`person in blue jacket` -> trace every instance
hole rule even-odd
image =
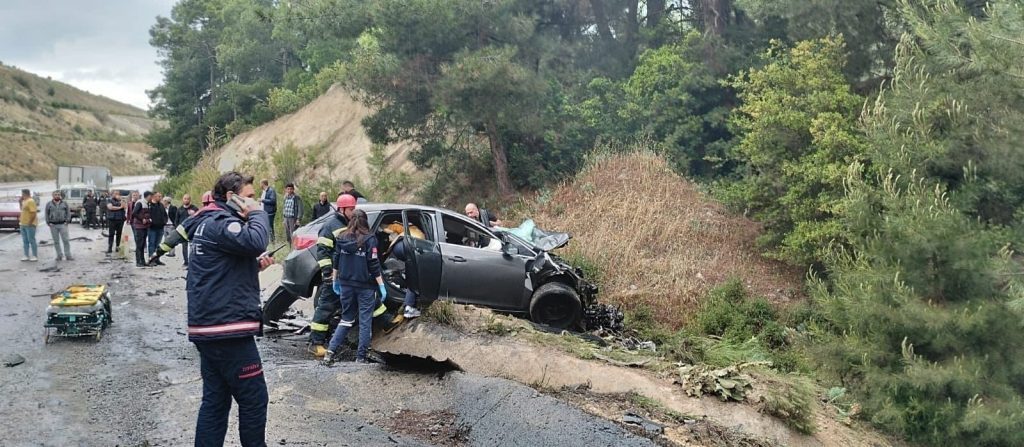
[[[358,316],[359,330],[359,339],[355,362],[366,363],[372,332],[372,322],[374,310],[379,307],[387,295],[378,254],[378,245],[376,237],[370,232],[366,212],[357,208],[353,213],[346,230],[339,235],[335,242],[334,265],[334,278],[341,290],[342,315],[341,320],[331,339],[324,361],[327,365],[333,362],[333,358]],[[379,289],[382,302],[378,303],[376,293]]]
[[[220,446],[224,444],[232,398],[238,405],[239,434],[241,446],[264,446],[268,396],[260,355],[253,337],[261,333],[262,321],[258,272],[274,262],[266,253],[269,221],[259,202],[254,199],[253,177],[230,171],[218,179],[213,189],[213,202],[183,223],[189,251],[186,287],[188,306],[188,338],[199,350],[203,395],[197,418],[195,446]]]
[[[274,240],[274,223],[277,207],[277,200],[276,191],[269,184],[268,180],[261,180],[262,193],[260,199],[263,205],[263,209],[267,214],[269,221],[269,240]]]

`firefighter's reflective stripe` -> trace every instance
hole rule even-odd
[[[326,237],[319,237],[317,241],[318,244],[326,247],[333,248],[334,246],[334,240],[331,239]]]
[[[310,325],[311,330],[314,331],[320,332],[324,332],[328,331],[330,325],[321,323],[311,322]]]
[[[185,229],[182,225],[178,225],[176,229],[177,233],[181,236],[184,241],[189,241],[187,233]]]
[[[387,307],[382,303],[373,313],[373,317],[377,317],[383,314],[387,311]]]
[[[328,267],[332,265],[332,263],[331,259],[322,259],[318,261],[319,268],[320,267]]]
[[[166,243],[161,243],[159,247],[161,251],[165,252],[169,252],[173,250],[173,247],[172,247]]]

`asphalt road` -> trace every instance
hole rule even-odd
[[[43,180],[41,181],[33,181],[0,183],[0,197],[5,196],[19,196],[22,189],[27,188],[34,193],[38,193],[40,197],[48,199],[48,197],[56,187],[56,180]],[[137,190],[141,192],[147,190],[151,190],[153,186],[161,177],[160,175],[148,175],[146,176],[122,176],[114,177],[112,188]]]
[[[75,261],[56,263],[52,245],[40,245],[40,263],[20,262],[21,244],[17,233],[0,233],[0,358],[15,354],[26,358],[21,365],[0,368],[0,444],[7,446],[178,446],[191,444],[202,390],[197,353],[186,337],[185,271],[177,258],[169,258],[166,266],[138,269],[128,261],[105,258],[100,232],[71,225],[71,238],[86,237],[71,243]],[[329,368],[318,365],[305,354],[304,336],[277,335],[258,339],[270,393],[267,439],[270,445],[369,446],[636,446],[653,445],[650,440],[629,434],[624,429],[515,382],[463,373],[412,372],[381,365],[338,364]],[[44,345],[42,326],[49,294],[74,283],[107,283],[111,289],[115,324],[103,333],[103,339],[60,339]],[[226,445],[238,445],[234,411]],[[44,226],[38,231],[40,241],[50,238]],[[59,272],[38,271],[55,264]]]

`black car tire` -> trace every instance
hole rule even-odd
[[[279,320],[287,312],[289,308],[298,298],[296,295],[290,293],[284,287],[280,286],[271,294],[269,299],[263,304],[263,320],[264,324],[269,324],[274,321]]]
[[[582,316],[582,305],[578,293],[568,285],[558,282],[549,282],[536,289],[532,297],[530,307],[530,317],[532,321],[560,329],[573,329],[578,325]]]

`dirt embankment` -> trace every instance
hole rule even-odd
[[[144,135],[161,123],[147,117],[145,111],[101,96],[96,96],[59,82],[42,78],[16,68],[0,65],[0,181],[47,179],[55,177],[56,165],[79,164],[108,166],[115,175],[135,175],[156,173],[157,169],[150,157],[154,149],[143,142]]]
[[[218,170],[225,171],[237,168],[245,162],[265,159],[276,151],[290,144],[296,146],[303,155],[312,157],[305,173],[313,177],[326,178],[338,183],[346,179],[359,183],[369,181],[368,159],[372,145],[361,124],[371,111],[339,86],[335,86],[312,102],[292,114],[286,115],[237,136],[220,150],[215,157]],[[413,173],[417,170],[407,156],[417,146],[409,141],[388,145],[385,151],[389,170]]]
[[[601,300],[623,305],[627,310],[642,304],[651,308],[660,322],[679,328],[710,289],[733,277],[742,279],[753,295],[766,297],[778,305],[802,298],[804,271],[763,257],[755,244],[761,228],[757,223],[731,212],[692,183],[674,172],[663,158],[651,153],[606,155],[590,164],[571,181],[557,188],[531,213],[539,227],[571,232],[574,238],[563,254],[571,260],[592,262],[604,275],[601,279]]]
[[[826,409],[818,408],[815,413],[816,432],[811,435],[801,434],[774,417],[761,413],[755,406],[733,402],[724,402],[713,396],[689,397],[669,373],[660,373],[645,369],[624,367],[610,359],[584,359],[569,352],[574,348],[551,341],[574,336],[537,333],[524,321],[470,306],[452,305],[445,325],[422,319],[405,323],[387,334],[381,334],[374,338],[373,349],[383,352],[454,363],[465,372],[482,376],[506,378],[559,394],[569,390],[575,391],[575,403],[593,414],[615,421],[623,420],[623,408],[636,411],[635,401],[651,402],[647,409],[661,409],[660,413],[678,415],[674,418],[655,421],[665,427],[664,435],[657,439],[676,445],[703,445],[870,446],[890,445],[886,439],[869,430],[842,424]],[[700,439],[700,430],[707,430],[707,423],[720,432],[716,439]],[[493,333],[510,333],[517,336],[494,336]],[[623,401],[622,396],[635,396],[632,400]]]

